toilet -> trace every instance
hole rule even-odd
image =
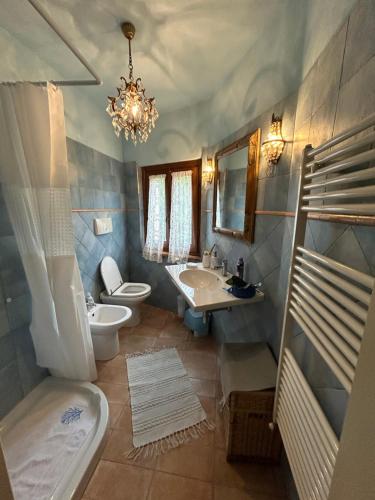
[[[103,303],[108,304],[120,305],[129,307],[132,311],[132,316],[126,324],[127,327],[137,326],[140,322],[140,304],[150,296],[151,292],[151,286],[144,283],[136,283],[124,282],[121,275],[116,262],[112,257],[106,255],[101,262],[100,268],[101,274],[106,290],[100,294],[100,298]]]

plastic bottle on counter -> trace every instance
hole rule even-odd
[[[243,279],[244,271],[244,261],[242,257],[241,256],[238,260],[236,268],[236,275],[241,279]]]
[[[210,267],[210,263],[211,259],[208,250],[205,250],[203,254],[202,262],[203,268],[208,268]]]

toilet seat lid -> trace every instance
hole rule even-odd
[[[150,293],[151,289],[150,285],[143,283],[137,283],[127,282],[122,284],[122,286],[113,293],[114,296],[134,298],[141,297]]]
[[[105,256],[101,262],[100,269],[102,278],[108,295],[112,295],[123,283],[123,280],[119,271],[118,266],[114,259],[109,256]]]

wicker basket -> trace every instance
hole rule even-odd
[[[277,426],[274,431],[270,429],[269,424],[272,420],[272,415],[274,396],[274,389],[270,390],[241,392],[232,392],[229,397],[228,402],[224,408],[224,425],[226,437],[227,451],[227,461],[244,460],[265,463],[278,463],[281,451],[281,438]]]

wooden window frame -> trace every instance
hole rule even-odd
[[[180,171],[192,170],[192,223],[193,227],[192,242],[190,252],[190,256],[195,257],[200,257],[200,219],[201,197],[201,172],[202,158],[199,159],[147,166],[141,168],[142,172],[143,205],[144,213],[144,229],[145,239],[147,236],[148,203],[149,197],[149,176],[156,175],[166,174],[166,223],[167,241],[163,249],[163,253],[167,254],[169,250],[170,217],[171,205],[172,173]]]

